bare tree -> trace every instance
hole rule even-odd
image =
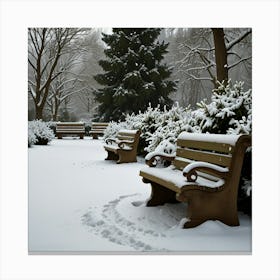
[[[224,37],[220,36],[221,41],[214,39],[213,29],[207,28],[173,28],[168,30],[164,29],[161,35],[161,39],[169,42],[168,52],[165,56],[165,60],[169,65],[173,66],[172,78],[178,81],[178,90],[172,97],[173,101],[178,101],[181,106],[186,106],[190,105],[196,108],[196,103],[206,98],[210,98],[212,90],[217,84],[217,80],[243,80],[245,88],[250,88],[251,84],[252,62],[251,58],[252,52],[252,40],[250,35],[252,31],[248,28],[228,28],[222,29]],[[224,51],[220,51],[220,46],[218,42],[224,45],[224,50],[226,50],[226,57]],[[217,63],[216,57],[223,56],[223,59]],[[218,52],[215,56],[215,50]],[[219,70],[219,75],[216,71]],[[216,67],[217,64],[221,66]],[[218,45],[216,49],[215,45]]]
[[[50,91],[52,84],[60,75],[69,69],[70,65],[63,67],[58,67],[62,56],[71,53],[81,51],[77,43],[80,36],[86,32],[86,29],[68,28],[29,28],[28,33],[28,58],[29,68],[28,91],[34,102],[35,110],[37,119],[43,119],[43,111],[50,93]]]
[[[252,32],[251,29],[244,29],[239,32],[235,32],[236,37],[229,40],[226,33],[223,28],[212,28],[213,40],[210,36],[209,30],[203,30],[200,34],[200,39],[193,45],[191,45],[187,42],[185,42],[178,47],[185,50],[185,56],[178,63],[179,71],[183,71],[189,78],[196,80],[210,80],[215,87],[217,82],[218,81],[228,80],[229,74],[229,70],[233,68],[239,64],[251,59],[251,54],[247,57],[241,57],[233,48],[248,36]],[[195,57],[201,64],[193,67],[189,62],[191,57]],[[207,76],[194,75],[194,71],[197,71],[198,69],[200,73],[207,73]],[[230,66],[228,63],[229,56],[234,56],[234,61]],[[233,33],[231,30],[230,32],[231,36]]]
[[[68,76],[66,75],[61,75],[51,84],[50,88],[50,92],[49,96],[47,100],[47,103],[51,112],[52,119],[53,121],[57,121],[59,110],[61,106],[66,99],[69,100],[70,97],[75,94],[81,93],[84,89],[84,87],[78,86],[80,87],[75,86],[81,81],[77,78],[66,77]]]
[[[77,94],[73,95],[73,102],[75,102],[77,109],[75,113],[81,118],[89,120],[93,118],[96,112],[97,108],[97,104],[94,93],[100,86],[93,77],[97,74],[103,72],[103,71],[99,64],[99,60],[104,57],[104,51],[105,47],[104,43],[101,39],[101,29],[93,28],[88,35],[83,37],[83,44],[86,50],[82,55],[82,62],[76,67],[75,72],[78,73],[79,79],[79,85],[83,90]]]

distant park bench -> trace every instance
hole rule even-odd
[[[120,130],[116,138],[107,138],[105,141],[106,144],[104,146],[105,149],[108,153],[106,160],[117,160],[117,163],[121,163],[136,162],[137,160],[136,155],[137,157],[137,149],[139,141],[140,134],[140,130]]]
[[[89,132],[90,136],[91,134],[93,139],[97,139],[99,135],[103,135],[105,130],[107,127],[109,123],[93,122],[91,128],[91,130]]]
[[[84,123],[78,122],[57,122],[56,127],[56,135],[58,139],[62,139],[63,136],[79,136],[81,140],[82,138],[83,140],[85,133],[85,127]]]
[[[183,132],[178,136],[176,155],[172,156],[165,154],[146,156],[146,162],[150,167],[143,168],[140,172],[144,183],[151,183],[152,193],[150,200],[147,202],[147,206],[163,205],[164,203],[187,202],[187,218],[184,223],[184,228],[189,228],[197,226],[208,220],[218,220],[230,226],[238,226],[239,222],[237,208],[237,195],[244,155],[247,147],[251,146],[251,137],[246,135],[229,135],[207,134],[198,134]],[[166,160],[170,160],[172,163],[169,167],[161,168],[155,168],[156,162],[160,155]]]

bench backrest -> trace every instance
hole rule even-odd
[[[83,132],[85,131],[85,127],[84,123],[72,122],[58,122],[56,125],[56,132],[63,131],[79,131]]]
[[[229,172],[220,176],[227,177],[232,177],[237,176],[239,181],[240,172],[242,167],[244,154],[247,147],[251,145],[251,137],[247,135],[234,135],[212,134],[199,134],[183,132],[179,136],[177,140],[177,147],[176,156],[172,164],[177,168],[181,170],[190,163],[194,161],[202,161],[218,165],[222,167],[228,167]],[[213,172],[204,170],[201,176],[216,181],[217,175],[212,179]]]
[[[93,122],[92,124],[92,128],[90,129],[95,130],[97,130],[104,131],[107,127],[109,123],[101,122]]]
[[[118,133],[117,138],[121,141],[129,141],[131,142],[131,146],[133,149],[136,148],[136,150],[139,142],[140,134],[140,130],[120,130]]]

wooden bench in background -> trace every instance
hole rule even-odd
[[[108,153],[106,160],[117,160],[117,163],[123,163],[136,162],[137,160],[136,155],[137,157],[137,149],[139,141],[140,135],[140,131],[138,130],[120,130],[116,138],[109,138],[105,139],[105,143],[104,147],[105,149]]]
[[[84,123],[80,122],[57,122],[56,127],[56,135],[58,139],[62,139],[63,136],[78,136],[81,138],[79,139],[83,139],[85,134],[85,127]]]
[[[239,221],[237,207],[237,195],[244,155],[247,147],[251,146],[251,137],[247,135],[228,135],[206,134],[198,134],[183,132],[178,136],[176,155],[172,157],[164,154],[164,159],[170,160],[172,164],[168,167],[164,168],[155,168],[157,156],[146,157],[146,162],[150,167],[143,168],[140,172],[144,183],[151,183],[152,190],[152,194],[149,201],[147,202],[147,206],[163,205],[164,203],[187,202],[187,217],[184,224],[184,228],[189,228],[194,227],[208,220],[218,220],[230,226],[239,226]]]
[[[91,134],[93,139],[98,139],[99,134],[100,135],[103,135],[105,130],[107,127],[109,123],[93,122],[92,125],[91,130],[89,132],[90,136]]]

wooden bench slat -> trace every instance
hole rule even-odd
[[[176,154],[177,156],[191,159],[199,161],[202,161],[211,163],[219,165],[225,167],[229,167],[231,163],[231,157],[230,155],[220,154],[213,153],[205,151],[188,149],[178,148]]]
[[[91,126],[91,130],[89,132],[90,136],[91,134],[93,139],[98,139],[98,135],[103,135],[105,130],[106,130],[109,124],[110,123],[106,123],[102,122],[102,123],[97,122],[93,122]]]
[[[134,137],[121,135],[119,135],[116,137],[120,140],[124,140],[133,141],[134,139]]]
[[[120,130],[118,133],[118,135],[134,137],[134,136],[137,132],[137,130],[130,130],[132,131],[126,130]]]
[[[189,160],[184,158],[176,157],[172,163],[177,169],[182,170],[188,165],[195,161]],[[206,171],[200,172],[201,174],[199,175],[205,178],[210,179],[212,178],[207,175],[213,176],[217,178],[217,175],[209,170],[210,171]],[[224,178],[224,176],[222,176],[219,178]]]
[[[109,123],[103,122],[93,122],[92,125],[95,126],[99,126],[106,127],[110,124]]]
[[[74,136],[72,135],[76,135],[83,139],[85,132],[85,127],[84,123],[66,122],[58,122],[56,125],[56,134],[58,138],[58,139],[62,139],[62,136],[69,135]]]
[[[145,171],[140,170],[140,175],[148,180],[150,180],[157,183],[158,184],[163,186],[177,193],[181,192],[180,191],[180,188],[179,188],[172,183],[173,182],[167,181],[165,180],[160,178],[144,172]]]
[[[233,149],[235,148],[231,145],[226,143],[208,142],[199,141],[189,140],[178,139],[177,142],[177,146],[190,148],[194,148],[203,150],[214,151],[225,153],[233,153]]]

